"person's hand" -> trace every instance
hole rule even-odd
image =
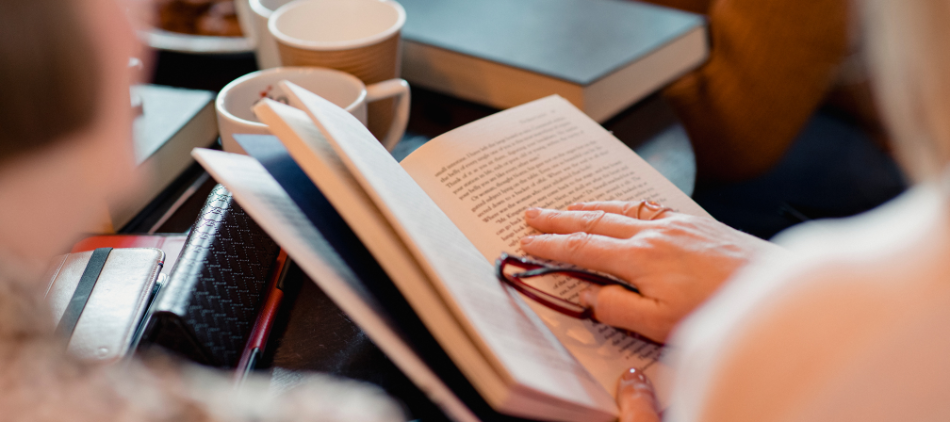
[[[526,211],[526,223],[544,234],[523,237],[520,244],[526,253],[541,258],[567,263],[613,275],[638,287],[640,296],[619,286],[591,287],[581,293],[581,301],[593,309],[595,318],[602,323],[634,331],[657,341],[664,342],[675,325],[713,293],[734,271],[747,263],[761,250],[777,247],[765,241],[733,229],[712,219],[678,213],[651,203],[610,201],[574,204],[565,211],[533,208]]]
[[[630,368],[619,379],[616,397],[621,416],[618,422],[657,422],[661,420],[654,388],[651,382],[642,372],[635,368]]]

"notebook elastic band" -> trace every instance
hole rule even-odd
[[[71,338],[79,318],[83,311],[94,287],[101,273],[107,259],[113,248],[96,248],[93,253],[65,310],[63,315],[58,324],[57,331],[62,334],[66,339]]]

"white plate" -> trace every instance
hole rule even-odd
[[[252,41],[244,37],[205,36],[176,33],[154,28],[149,30],[139,32],[140,36],[146,44],[156,49],[186,53],[203,54],[229,54],[250,52],[254,50]]]

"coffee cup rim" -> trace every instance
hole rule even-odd
[[[269,18],[274,12],[274,10],[269,9],[262,4],[260,0],[249,0],[249,5],[252,10],[257,14],[265,18]]]
[[[275,68],[260,70],[246,74],[228,83],[218,94],[215,101],[215,106],[217,111],[229,119],[235,121],[255,127],[267,128],[266,124],[245,119],[237,116],[232,113],[226,108],[224,103],[225,99],[231,91],[253,79],[266,74],[277,73],[333,73],[357,83],[362,87],[360,93],[356,99],[344,108],[348,112],[352,112],[361,102],[365,101],[367,94],[365,83],[354,75],[334,69],[322,67],[300,66],[286,66]]]
[[[278,40],[290,46],[303,49],[316,49],[329,51],[350,49],[368,46],[389,38],[400,31],[404,25],[406,18],[406,11],[398,2],[391,0],[381,0],[377,2],[391,5],[397,11],[397,21],[386,30],[368,37],[344,41],[304,41],[290,37],[276,28],[276,22],[286,13],[296,7],[301,7],[305,4],[324,0],[298,0],[285,4],[272,13],[268,19],[267,30]]]

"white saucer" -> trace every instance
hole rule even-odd
[[[146,44],[156,49],[186,53],[199,54],[230,54],[252,52],[254,48],[253,43],[245,37],[235,37],[213,36],[194,35],[171,32],[154,28],[146,31],[140,31],[139,35]]]

